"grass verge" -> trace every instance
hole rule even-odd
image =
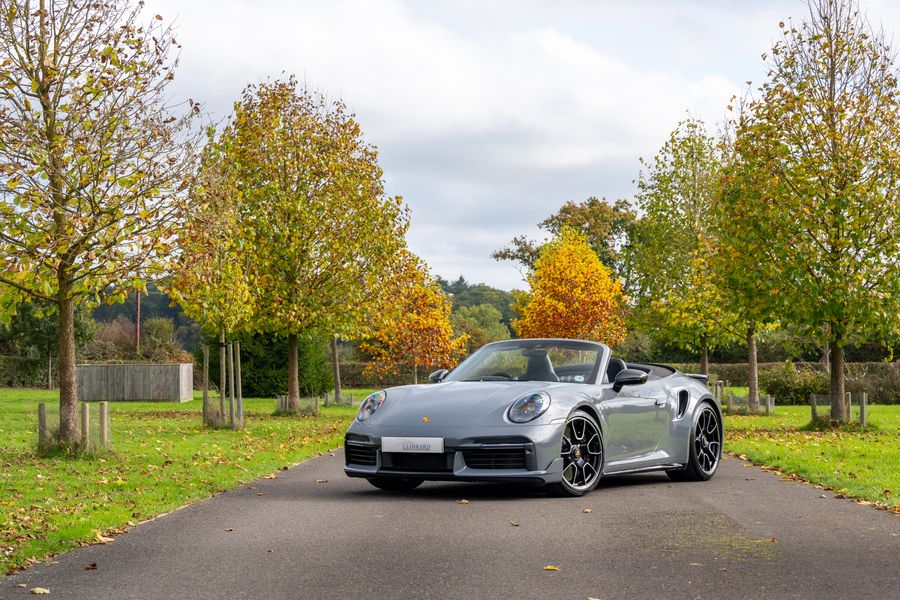
[[[357,409],[349,407],[323,407],[318,417],[294,418],[272,416],[275,406],[273,399],[245,399],[245,430],[237,432],[202,428],[200,400],[182,404],[138,403],[110,403],[113,442],[112,449],[76,459],[57,454],[41,458],[36,452],[37,403],[58,403],[58,393],[41,390],[2,389],[0,395],[0,573],[6,573],[77,546],[97,542],[132,525],[263,476],[340,445],[344,433]]]
[[[775,469],[786,479],[801,479],[834,491],[839,495],[856,499],[863,503],[900,513],[900,406],[872,405],[869,409],[869,426],[865,431],[851,425],[840,429],[816,430],[810,427],[810,410],[808,406],[776,406],[776,414],[769,416],[726,416],[726,450],[746,460]]]

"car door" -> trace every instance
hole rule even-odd
[[[606,420],[606,450],[607,472],[641,467],[653,461],[661,439],[667,427],[668,418],[666,394],[661,387],[652,383],[623,387],[619,392],[615,391],[611,384],[603,384],[603,398],[600,404]]]

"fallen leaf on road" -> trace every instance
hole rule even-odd
[[[87,570],[96,570],[98,567],[96,562],[92,563],[85,564],[84,569]]]
[[[37,594],[41,595],[50,593],[49,589],[39,587],[35,587],[29,591],[33,594]]]
[[[16,585],[16,587],[21,588],[26,588],[27,586],[28,585],[24,583],[20,583]]]
[[[465,499],[461,499],[457,501],[457,503],[462,504],[469,504],[469,500]]]
[[[323,484],[328,482],[328,480],[321,479],[317,479],[316,481],[315,479],[315,484]]]
[[[717,570],[720,571],[726,571],[728,570],[727,567],[721,567]]]
[[[776,537],[773,536],[771,539],[771,543],[777,543],[777,541]]]
[[[232,528],[226,528],[225,531],[228,532],[232,532],[235,530]]]
[[[273,473],[272,473],[265,475],[264,479],[268,479],[273,480],[278,478],[277,474]]]
[[[281,470],[284,471],[288,471],[289,469],[289,467],[288,466],[285,466],[281,467]]]
[[[703,564],[701,563],[696,562],[692,562],[688,564],[690,565],[688,566],[703,566]]]
[[[259,496],[263,496],[263,493],[259,492],[255,495]]]
[[[824,494],[823,494],[818,497],[820,498],[826,498],[828,497]]]
[[[584,510],[583,508],[583,513],[591,513],[593,512],[591,508],[585,508]]]
[[[114,539],[109,537],[103,536],[104,535],[98,533],[96,537],[97,542],[104,544],[110,543],[114,541]]]
[[[559,571],[559,566],[549,565],[543,568],[543,570],[548,571]]]
[[[519,527],[519,523],[515,521],[511,520],[509,521],[508,522],[508,526],[513,527]]]

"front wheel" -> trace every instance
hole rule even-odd
[[[667,471],[669,478],[675,481],[706,481],[713,477],[717,469],[721,457],[723,438],[723,426],[718,413],[707,401],[700,405],[695,418],[690,441],[689,462],[685,469]]]
[[[562,435],[561,452],[563,463],[562,480],[557,483],[549,484],[546,489],[551,495],[581,497],[595,488],[599,480],[603,464],[603,448],[600,427],[592,416],[582,411],[575,411],[566,422]]]
[[[424,479],[406,478],[373,477],[367,479],[370,484],[379,489],[387,491],[408,491],[414,489],[423,483]]]

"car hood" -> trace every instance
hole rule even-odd
[[[430,425],[438,427],[451,427],[477,425],[501,425],[504,421],[504,414],[511,403],[525,394],[554,387],[559,384],[540,382],[471,382],[454,381],[438,384],[405,386],[387,389],[386,401],[369,420],[372,425],[397,426],[422,425],[426,416]]]

